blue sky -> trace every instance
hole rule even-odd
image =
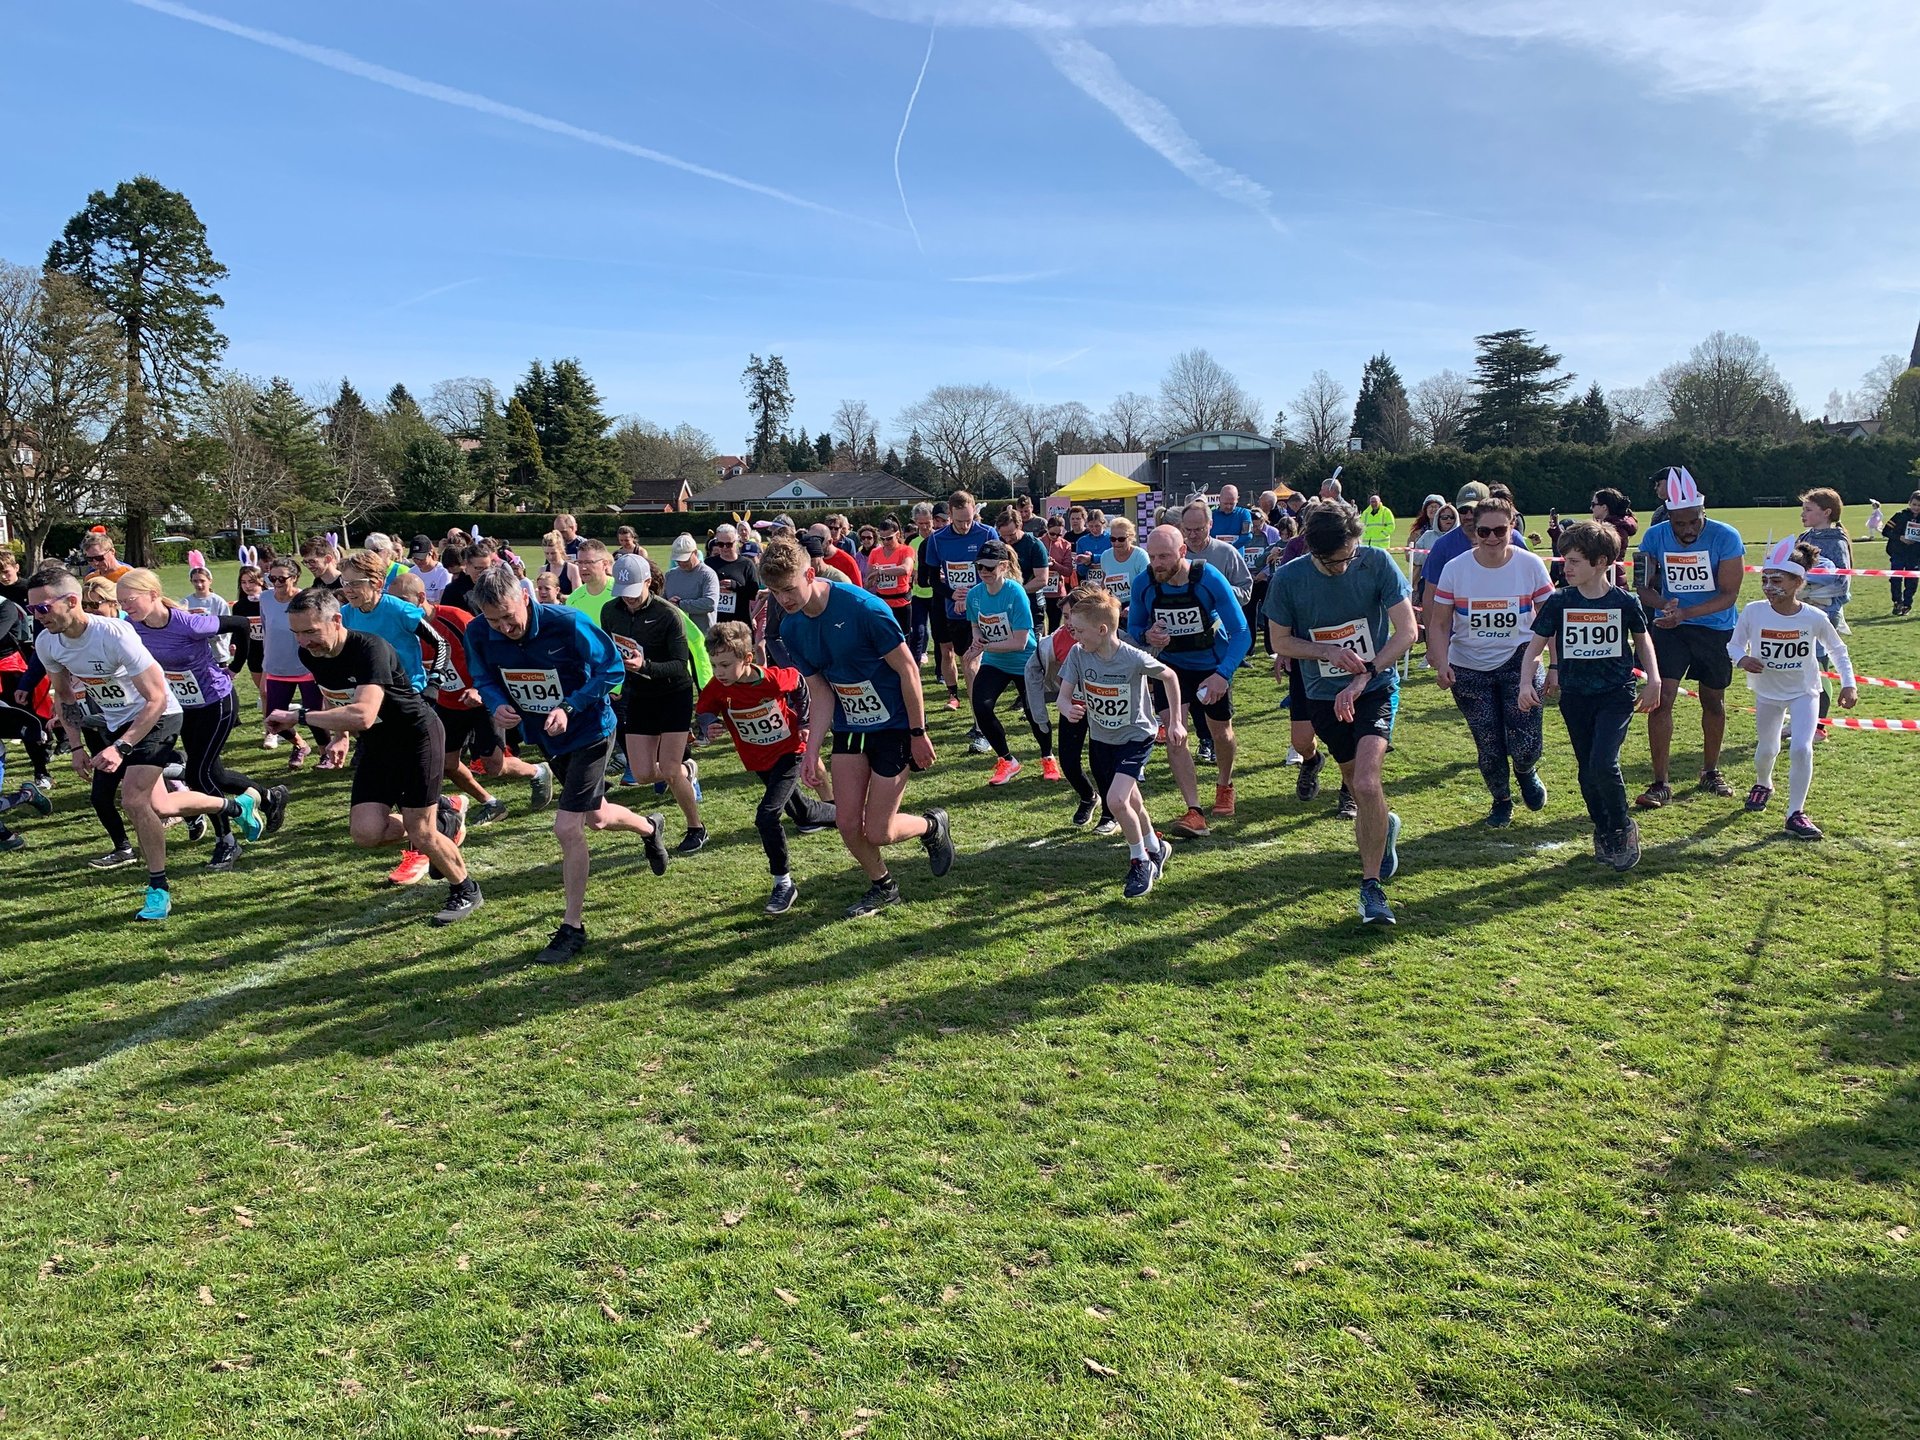
[[[1905,353],[1920,319],[1920,6],[1888,0],[1654,3],[1248,0],[596,0],[535,10],[495,3],[79,0],[17,9],[6,107],[17,137],[0,218],[0,257],[34,263],[87,193],[145,170],[191,197],[231,273],[223,318],[234,368],[317,388],[348,374],[367,393],[464,374],[512,383],[532,357],[580,356],[615,412],[699,425],[732,450],[747,426],[737,377],[750,351],[786,357],[804,424],[822,429],[840,397],[864,398],[884,424],[935,383],[990,381],[1037,400],[1105,404],[1121,389],[1153,390],[1173,353],[1204,345],[1273,412],[1322,366],[1352,390],[1366,356],[1385,349],[1408,379],[1469,364],[1476,332],[1525,325],[1605,387],[1638,384],[1716,327],[1754,334],[1812,413],[1889,351]]]

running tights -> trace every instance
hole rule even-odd
[[[766,788],[756,810],[755,825],[767,856],[771,875],[776,877],[790,873],[787,838],[782,823],[783,814],[791,816],[796,824],[834,825],[836,817],[835,806],[802,793],[798,788],[801,768],[800,755],[781,756],[768,770],[758,772]]]
[[[90,778],[90,802],[114,850],[130,850],[132,846],[118,807],[118,798],[126,767],[124,765],[109,773],[93,771]],[[84,731],[86,753],[96,753],[110,742],[106,732]]]
[[[186,708],[183,712],[181,735],[185,757],[184,778],[189,788],[203,794],[214,796],[236,796],[257,788],[247,776],[226,768],[220,754],[238,719],[238,698],[231,690],[223,699],[206,705]],[[231,820],[223,814],[216,813],[210,818],[216,834],[223,837],[231,833]]]
[[[1538,707],[1523,713],[1518,707],[1524,650],[1516,650],[1509,662],[1495,670],[1481,671],[1454,666],[1453,698],[1466,719],[1476,745],[1479,770],[1495,802],[1510,801],[1509,761],[1514,774],[1527,774],[1537,767],[1543,751],[1542,711]],[[1529,672],[1523,683],[1531,684],[1533,677]]]
[[[1772,788],[1781,741],[1782,719],[1791,721],[1788,814],[1804,810],[1811,784],[1814,764],[1813,750],[1817,725],[1818,693],[1808,692],[1784,701],[1755,696],[1757,735],[1755,750],[1756,777],[1759,784]]]
[[[324,699],[316,681],[310,678],[298,680],[269,676],[265,677],[263,703],[265,714],[287,707],[297,693],[308,710],[317,711],[324,707]],[[310,732],[316,745],[323,748],[328,742],[329,734],[309,724]]]
[[[44,724],[33,711],[13,705],[0,698],[0,740],[11,737],[19,739],[27,753],[35,775],[49,774],[50,756],[49,740]]]
[[[1030,701],[1025,676],[982,662],[972,686],[971,702],[974,721],[1000,759],[1012,759],[1011,751],[1006,731],[996,712],[997,701],[1009,686],[1017,687],[1020,704],[1044,759],[1053,756],[1050,726],[1034,719],[1035,710]]]

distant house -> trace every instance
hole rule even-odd
[[[1878,436],[1884,428],[1884,422],[1877,419],[1848,421],[1821,421],[1821,430],[1826,436],[1856,441]]]
[[[906,506],[932,498],[924,492],[882,471],[840,472],[817,471],[801,473],[741,473],[699,492],[699,508],[732,509],[746,506],[794,510],[883,505]]]
[[[630,496],[619,508],[625,513],[678,513],[688,511],[693,491],[689,482],[682,478],[669,477],[657,479],[635,479],[632,483]]]
[[[748,462],[743,458],[735,455],[715,456],[711,462],[716,474],[723,480],[733,478],[747,473],[749,468]]]

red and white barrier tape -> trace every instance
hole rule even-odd
[[[1911,691],[1920,691],[1920,682],[1887,678],[1855,675],[1855,684],[1863,686],[1873,686]],[[1820,672],[1824,678],[1839,681],[1842,677],[1835,672]]]
[[[1817,571],[1817,576],[1857,576],[1891,578],[1920,578],[1920,571],[1911,570],[1878,569],[1834,569]],[[1747,573],[1761,573],[1765,566],[1746,565],[1744,568]]]
[[[1869,731],[1901,731],[1920,732],[1920,720],[1833,716],[1822,722],[1828,726]]]

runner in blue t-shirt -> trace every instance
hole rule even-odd
[[[429,671],[438,676],[451,674],[451,653],[445,641],[427,622],[425,610],[384,593],[388,562],[376,552],[363,550],[350,553],[340,561],[342,619],[348,632],[372,634],[384,639],[394,650],[416,693],[426,692]],[[462,688],[455,679],[450,688]]]
[[[1660,706],[1647,717],[1653,779],[1636,801],[1638,808],[1659,808],[1671,800],[1670,766],[1675,700],[1682,680],[1690,678],[1698,685],[1702,724],[1701,789],[1729,798],[1735,791],[1718,767],[1726,723],[1724,692],[1732,677],[1732,661],[1726,645],[1738,621],[1738,603],[1744,576],[1744,543],[1735,528],[1705,517],[1705,501],[1692,477],[1682,469],[1670,483],[1666,518],[1648,529],[1639,541],[1634,586],[1649,619],[1662,682]]]
[[[1012,754],[1004,726],[996,714],[997,703],[1008,686],[1013,686],[1041,753],[1043,778],[1062,778],[1053,760],[1051,727],[1043,721],[1048,711],[1028,691],[1025,675],[1027,658],[1036,650],[1032,605],[1019,578],[1014,577],[1012,552],[1005,542],[997,539],[982,546],[975,559],[979,582],[967,592],[967,617],[975,634],[980,664],[972,684],[971,701],[975,726],[984,734],[998,759],[989,783],[995,786],[1007,784],[1022,768]]]
[[[921,544],[916,582],[933,590],[931,621],[937,648],[938,673],[949,690],[948,709],[960,709],[958,677],[963,670],[971,693],[979,665],[972,630],[965,617],[966,592],[977,580],[973,562],[981,546],[996,535],[993,529],[977,521],[974,498],[967,491],[956,491],[949,497],[948,523],[928,536]],[[990,748],[976,726],[969,737],[970,746],[979,754]],[[964,657],[956,670],[956,658]]]
[[[887,868],[883,848],[913,838],[924,843],[933,875],[944,875],[952,864],[953,847],[947,813],[937,808],[921,816],[900,814],[909,769],[928,769],[936,760],[928,733],[919,670],[892,610],[878,597],[862,589],[819,579],[806,552],[789,539],[767,545],[759,567],[764,587],[783,613],[781,637],[790,658],[808,684],[811,716],[803,762],[802,781],[818,790],[822,779],[821,751],[830,729],[833,791],[842,841],[869,878],[869,889],[845,913],[848,919],[873,914],[902,900],[898,885]]]
[[[1237,487],[1231,484],[1221,486],[1210,523],[1210,533],[1214,538],[1226,540],[1244,551],[1250,538],[1258,530],[1252,510],[1240,505]]]
[[[1264,604],[1275,656],[1299,662],[1314,730],[1338,764],[1355,804],[1356,837],[1362,865],[1360,912],[1364,923],[1396,923],[1382,887],[1398,870],[1399,817],[1388,810],[1381,779],[1382,764],[1390,742],[1398,692],[1395,665],[1414,643],[1417,631],[1407,581],[1387,551],[1362,545],[1364,526],[1354,506],[1339,500],[1310,507],[1303,530],[1307,553],[1279,568],[1273,575]]]

